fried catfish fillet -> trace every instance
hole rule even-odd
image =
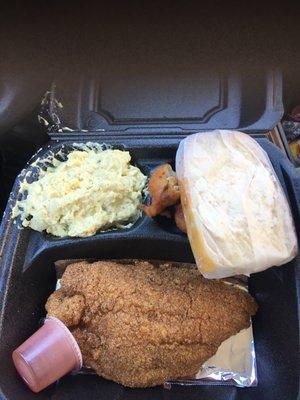
[[[257,305],[250,295],[243,291],[222,282],[203,279],[196,268],[171,264],[140,261],[119,263],[106,261],[92,263],[80,262],[68,266],[61,280],[61,288],[52,294],[47,301],[46,308],[48,315],[55,316],[67,325],[75,337],[81,349],[85,365],[93,368],[99,375],[130,387],[148,387],[161,384],[167,380],[195,376],[201,365],[216,352],[220,344],[226,339],[250,325],[250,317],[257,311]]]

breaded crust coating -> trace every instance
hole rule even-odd
[[[93,262],[79,262],[68,266],[61,280],[61,289],[53,293],[49,298],[46,305],[48,315],[55,316],[67,325],[77,340],[83,354],[84,364],[95,369],[99,375],[130,387],[146,387],[158,385],[169,379],[176,379],[195,376],[202,364],[215,353],[222,342],[250,325],[250,316],[255,314],[257,306],[251,296],[244,291],[221,282],[204,279],[195,267],[174,266],[170,263],[156,263],[141,261],[122,263],[106,261]]]

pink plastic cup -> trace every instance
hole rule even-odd
[[[12,356],[15,367],[22,378],[32,391],[36,393],[40,391],[71,371],[79,370],[82,366],[82,355],[76,340],[66,326],[59,320],[53,317],[50,317],[45,320],[44,325],[14,351]]]

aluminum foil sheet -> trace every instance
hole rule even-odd
[[[220,345],[216,354],[206,361],[201,367],[195,377],[191,377],[183,380],[169,381],[165,383],[164,387],[169,389],[173,385],[229,385],[241,387],[250,387],[257,386],[257,377],[256,360],[252,324],[249,328],[241,331],[237,334],[229,338]],[[248,290],[247,282],[248,278],[244,276],[237,276],[232,278],[222,279],[226,284],[238,287],[243,290]],[[62,260],[55,263],[58,280],[57,281],[56,290],[60,288],[60,278],[68,265],[75,262],[84,261],[85,260]],[[95,374],[92,369],[84,367],[80,373]],[[121,260],[115,260],[121,262]]]
[[[194,379],[185,380],[181,380],[166,382],[165,387],[169,387],[175,384],[180,385],[200,385],[209,384],[230,385],[242,387],[246,387],[257,386],[257,379],[256,362],[252,326],[242,331],[223,342],[215,355],[205,362],[200,369]]]

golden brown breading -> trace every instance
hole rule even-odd
[[[148,186],[149,192],[151,196],[151,205],[142,207],[143,211],[150,217],[158,215],[166,208],[177,203],[180,198],[180,193],[177,178],[175,173],[172,168],[169,164],[164,164],[154,169],[149,180]]]
[[[250,325],[250,316],[257,311],[257,305],[250,295],[243,291],[221,282],[203,279],[196,268],[174,265],[167,263],[158,265],[143,261],[139,261],[125,264],[107,261],[93,263],[79,262],[68,266],[61,280],[62,287],[50,296],[46,305],[48,315],[56,316],[70,328],[81,348],[85,364],[94,368],[99,375],[130,387],[146,387],[160,384],[169,379],[193,377],[204,362],[213,355],[224,340]]]

